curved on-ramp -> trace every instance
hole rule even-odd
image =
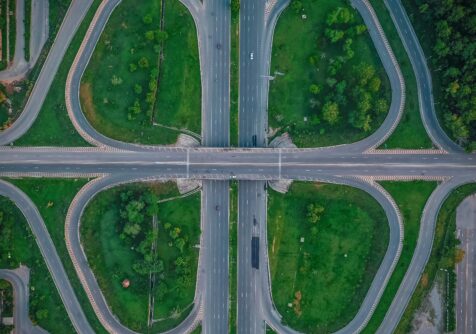
[[[132,334],[136,333],[120,323],[119,319],[113,314],[88,263],[87,258],[80,240],[80,219],[88,203],[99,193],[105,190],[118,185],[133,182],[157,180],[161,178],[146,176],[142,178],[132,178],[125,175],[119,175],[109,176],[96,179],[86,184],[78,193],[73,200],[68,210],[65,226],[65,238],[68,251],[79,279],[86,293],[94,311],[101,323],[108,332],[113,333],[119,333]],[[197,272],[196,287],[193,307],[189,315],[175,328],[165,332],[168,334],[175,334],[190,333],[198,324],[201,320],[202,316],[202,307],[203,303],[202,290],[202,282],[200,266],[202,259],[202,252],[200,252]]]
[[[388,220],[389,228],[389,242],[385,255],[361,305],[356,315],[344,328],[336,332],[340,334],[349,333],[358,333],[366,326],[378,304],[397,263],[399,259],[403,245],[403,221],[397,205],[388,193],[378,184],[369,179],[365,180],[360,178],[325,178],[320,181],[347,185],[360,189],[366,192],[370,195],[381,205],[385,212]],[[261,270],[266,271],[261,277],[262,290],[261,309],[263,313],[263,317],[270,327],[280,333],[295,334],[300,333],[280,323],[281,317],[276,309],[272,300],[271,280],[269,270],[267,239],[266,230],[261,230],[262,238],[266,244],[260,252],[266,263]]]
[[[72,1],[52,46],[25,106],[24,109],[16,121],[7,129],[0,133],[0,145],[6,145],[11,143],[19,138],[27,132],[37,118],[47,94],[68,47],[77,30],[93,1],[94,0],[76,0]]]

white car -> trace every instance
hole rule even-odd
[[[254,54],[252,51],[250,54],[250,59],[253,60],[254,58]]]

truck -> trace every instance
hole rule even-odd
[[[251,249],[252,253],[251,256],[252,268],[259,269],[259,237],[252,237],[251,244]]]

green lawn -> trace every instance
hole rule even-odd
[[[393,133],[382,146],[382,148],[399,148],[410,149],[431,148],[432,144],[430,139],[427,135],[421,119],[419,107],[418,94],[415,75],[409,58],[388,11],[382,0],[370,0],[371,3],[377,15],[399,64],[406,84],[406,98],[404,111],[399,124]]]
[[[21,264],[25,265],[30,268],[30,317],[32,321],[51,333],[74,333],[74,330],[58,293],[37,245],[25,218],[17,207],[10,200],[0,196],[0,268],[9,269],[17,268]]]
[[[283,317],[284,322],[296,330],[307,333],[323,333],[334,332],[349,322],[357,312],[385,253],[388,241],[388,226],[384,211],[371,196],[358,189],[338,185],[295,182],[286,195],[270,191],[268,206],[268,239],[273,298],[277,308]],[[322,205],[325,209],[321,219],[317,224],[317,235],[312,230],[313,225],[306,218],[307,206],[312,203]],[[294,303],[291,308],[287,303]]]
[[[452,192],[442,205],[438,217],[432,251],[428,262],[423,273],[425,280],[421,280],[418,285],[397,328],[396,333],[408,333],[414,313],[421,305],[431,288],[438,272],[439,268],[447,268],[450,272],[450,276],[455,279],[453,271],[455,267],[453,250],[458,243],[456,236],[456,210],[459,204],[469,195],[476,193],[476,183],[461,186]],[[449,320],[449,331],[455,330],[454,298],[455,294],[455,287],[454,282],[450,292],[451,296],[449,302],[450,307]]]
[[[271,71],[272,76],[276,71],[284,73],[271,82],[269,101],[269,126],[274,129],[279,129],[278,133],[287,132],[292,136],[294,143],[301,147],[326,146],[353,142],[366,137],[380,125],[388,109],[380,113],[374,112],[374,105],[370,109],[370,129],[366,130],[358,129],[350,124],[354,112],[358,109],[362,94],[358,89],[361,77],[356,74],[358,64],[364,63],[372,66],[376,71],[374,76],[382,81],[378,92],[372,93],[372,102],[381,99],[390,105],[390,84],[368,32],[364,32],[351,38],[354,56],[345,62],[336,74],[331,76],[331,61],[335,62],[346,57],[343,47],[343,40],[351,35],[347,32],[344,39],[336,43],[331,43],[324,35],[328,15],[339,7],[350,8],[347,1],[341,0],[324,0],[322,1],[303,1],[303,12],[308,17],[304,20],[296,12],[292,5],[286,9],[279,19],[274,36]],[[339,121],[334,126],[323,120],[323,107],[328,100],[337,100],[340,111]],[[362,25],[363,21],[358,12],[351,8],[355,23],[338,27],[346,30],[349,26]],[[321,87],[321,92],[315,95],[310,92],[311,83]],[[336,79],[333,83],[328,80],[332,77]],[[336,88],[342,84],[341,89]]]
[[[420,225],[420,220],[422,212],[428,198],[436,186],[435,182],[416,181],[412,182],[381,182],[382,186],[387,190],[394,199],[400,209],[404,222],[404,234],[403,249],[401,255],[394,272],[390,279],[382,297],[371,319],[363,333],[375,333],[386,313],[398,289],[412,258],[418,237]]]
[[[137,184],[116,187],[100,193],[86,208],[81,225],[81,239],[90,264],[106,299],[113,312],[124,325],[134,330],[147,331],[148,289],[148,275],[140,275],[131,267],[140,260],[139,253],[131,248],[138,246],[121,237],[120,216],[121,193],[131,190],[135,193],[142,192],[149,188],[162,199],[177,195],[176,185],[172,183],[147,185]],[[199,243],[200,227],[200,193],[184,198],[160,203],[158,217],[159,226],[158,241],[158,254],[164,265],[164,272],[160,276],[155,295],[155,319],[164,319],[153,326],[152,331],[169,329],[179,324],[191,310],[195,291],[196,268],[198,259],[198,249],[194,246]],[[165,227],[166,223],[181,229],[181,235],[186,241],[183,254],[178,252]],[[185,276],[178,274],[175,262],[179,257],[187,259],[193,280],[182,282]],[[128,289],[124,289],[120,284],[126,277],[132,283]]]
[[[80,26],[67,51],[62,61],[38,116],[33,125],[25,135],[15,142],[15,145],[24,146],[89,146],[76,132],[70,120],[66,110],[64,93],[67,75],[79,47],[87,29],[101,0],[94,0],[85,18]],[[57,7],[50,4],[51,15],[57,15]]]
[[[36,205],[45,223],[71,283],[78,299],[95,333],[102,334],[107,333],[97,319],[80,282],[69,256],[64,239],[64,226],[66,214],[69,206],[74,196],[87,181],[83,179],[78,180],[58,179],[46,179],[27,178],[23,179],[13,179],[7,180],[24,191]],[[50,333],[65,333],[64,329],[57,331],[53,331]],[[47,205],[50,200],[53,204],[52,208]]]
[[[20,115],[30,95],[31,91],[45,61],[50,48],[52,45],[71,0],[64,1],[58,0],[52,0],[50,4],[49,26],[50,32],[49,37],[34,67],[27,75],[24,81],[18,82],[13,86],[8,87],[0,84],[0,93],[6,95],[10,101],[11,105],[7,102],[0,103],[0,130],[9,126],[10,123]],[[29,58],[29,37],[30,33],[29,29],[31,11],[28,9],[31,4],[31,0],[27,0],[25,4],[25,55],[27,62]],[[11,47],[11,57],[13,60],[14,45],[15,41],[13,39],[13,50]],[[15,26],[14,14],[10,21]],[[10,0],[10,6],[15,5],[15,1]],[[14,39],[15,33],[15,29],[10,34]],[[12,112],[11,115],[8,110],[11,106]],[[14,86],[17,87],[18,91],[14,90]]]
[[[152,118],[156,123],[181,129],[185,128],[200,134],[201,126],[201,98],[200,75],[197,38],[194,22],[187,10],[178,0],[166,1],[164,11],[165,27],[168,37],[163,43],[164,60],[159,63],[159,51],[161,43],[152,33],[160,28],[161,1],[157,0],[144,2],[139,6],[135,0],[124,0],[113,13],[99,41],[82,81],[81,90],[81,99],[83,111],[90,122],[98,131],[109,137],[124,141],[148,144],[169,144],[174,142],[180,132],[152,125]],[[146,96],[151,93],[156,97],[155,103],[149,104]],[[147,59],[147,67],[138,66],[140,59]],[[156,40],[148,40],[144,34],[150,31]],[[151,76],[155,68],[159,73],[158,81]],[[129,111],[136,102],[140,106],[136,112]],[[146,15],[150,16],[152,23],[143,23]],[[137,68],[131,72],[131,64]],[[103,74],[97,76],[98,71]]]

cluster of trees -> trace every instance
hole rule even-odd
[[[146,90],[141,84],[135,84],[133,89],[137,97],[132,106],[129,107],[127,116],[128,120],[134,120],[145,111],[145,115],[149,118],[151,118],[156,100],[158,85],[159,73],[158,61],[152,61],[147,57],[143,56],[137,60],[137,63],[129,63],[129,70],[132,74],[138,70],[147,71],[149,72],[149,82]],[[163,44],[168,38],[168,33],[157,28],[145,32],[142,42],[147,48],[152,44],[154,52],[159,55],[163,46]],[[148,14],[143,19],[144,25],[151,26],[153,23],[152,15]],[[122,83],[122,79],[113,76],[110,82],[114,85],[118,85]],[[144,109],[141,101],[145,101],[146,105]],[[158,66],[151,66],[154,62]]]
[[[152,217],[158,214],[159,210],[158,203],[158,198],[151,190],[141,191],[136,191],[128,190],[120,193],[121,208],[120,213],[121,220],[120,227],[121,231],[120,238],[127,242],[134,251],[140,254],[140,259],[133,264],[133,270],[140,275],[147,275],[151,272],[158,274],[158,283],[157,281],[159,299],[164,296],[173,288],[167,286],[162,274],[166,271],[175,275],[177,284],[173,289],[178,293],[193,284],[193,277],[190,264],[191,260],[186,248],[189,238],[183,233],[182,229],[167,222],[159,222],[156,229],[153,228]],[[152,244],[159,242],[167,242],[169,247],[175,248],[178,255],[172,262],[163,260],[158,252],[152,252]]]
[[[316,236],[318,232],[318,228],[317,227],[318,223],[321,219],[323,214],[324,214],[325,208],[322,206],[318,204],[312,203],[307,206],[307,220],[311,226],[310,231],[311,229],[311,234],[312,236]]]
[[[12,216],[8,212],[0,211],[0,262],[8,267],[13,267],[17,264],[11,261],[9,254],[11,249],[13,245],[13,228],[14,224]]]
[[[434,69],[438,69],[438,75],[441,79],[440,93],[441,97],[440,105],[444,116],[444,122],[454,138],[469,150],[476,150],[476,46],[476,2],[461,0],[419,0],[419,19],[423,18],[425,25],[431,28],[434,33],[432,43],[434,55],[432,60]]]
[[[323,67],[326,73],[326,81],[320,84],[316,83],[311,84],[309,88],[310,98],[310,108],[317,111],[311,119],[311,125],[318,125],[322,120],[332,126],[346,122],[355,128],[368,132],[372,130],[374,118],[388,111],[388,101],[380,96],[382,83],[374,66],[364,62],[355,64],[351,61],[355,54],[353,47],[354,40],[366,31],[366,26],[356,23],[353,10],[346,7],[339,7],[327,15],[324,37],[320,38],[316,44],[323,45],[323,50],[327,46],[341,50],[343,54],[329,57],[324,51],[317,52],[309,58],[310,65],[316,68],[316,73]]]

